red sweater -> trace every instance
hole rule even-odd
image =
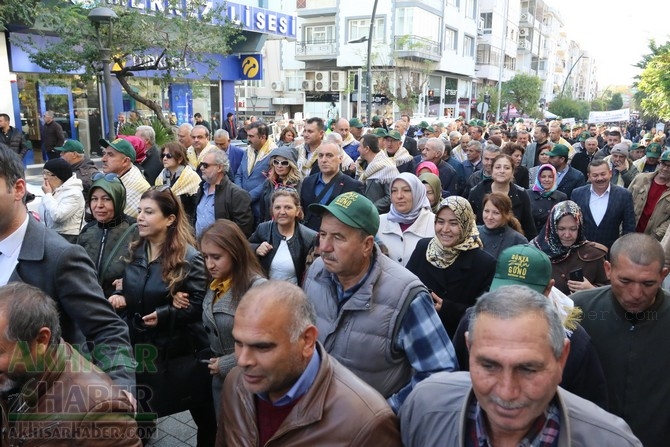
[[[293,408],[300,400],[300,397],[289,404],[282,406],[275,406],[265,400],[255,397],[255,401],[257,424],[260,440],[259,445],[264,446],[272,437],[276,432]]]

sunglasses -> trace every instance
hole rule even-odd
[[[290,161],[286,160],[281,161],[277,159],[273,159],[273,165],[276,166],[288,167],[289,166],[289,162]]]
[[[205,162],[201,162],[199,165],[199,169],[207,169],[212,165],[210,164]]]
[[[173,157],[174,156],[170,153],[162,153],[161,155],[161,159],[162,158],[172,159]]]
[[[121,179],[120,178],[117,174],[113,173],[108,173],[106,174],[102,172],[96,172],[91,176],[91,180],[94,182],[103,178],[107,181],[112,182],[118,181],[118,182],[122,183]]]

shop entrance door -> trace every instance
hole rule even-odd
[[[71,88],[58,86],[44,85],[39,83],[39,99],[40,115],[43,117],[46,111],[54,111],[54,119],[63,129],[66,139],[78,139],[78,135],[74,109],[73,98]]]

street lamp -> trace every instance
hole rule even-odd
[[[347,42],[350,43],[361,43],[367,41],[367,63],[366,70],[367,68],[366,81],[367,86],[366,99],[366,116],[369,124],[371,121],[372,95],[372,84],[371,63],[372,43],[375,19],[378,2],[378,0],[374,0],[369,33],[368,37],[362,37],[358,39]]]
[[[111,58],[112,34],[112,21],[118,17],[115,12],[109,8],[103,7],[96,7],[89,12],[88,17],[95,27],[100,51],[100,55],[103,65],[103,80],[105,92],[106,114],[108,130],[107,136],[110,141],[115,138],[113,126],[114,114],[111,93],[111,74],[110,70]],[[101,34],[100,27],[105,24],[108,25],[108,32],[106,45]]]
[[[252,114],[255,115],[256,109],[256,105],[258,100],[258,96],[255,94],[254,94],[250,97],[250,101],[252,105]]]
[[[583,52],[577,59],[571,67],[564,81],[561,91],[560,97],[562,98],[564,93],[565,88],[568,81],[573,70],[577,64],[585,55]]]

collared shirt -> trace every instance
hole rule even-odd
[[[558,445],[561,422],[560,413],[558,406],[555,399],[553,399],[544,413],[535,420],[531,427],[522,440],[518,443],[518,447],[553,447]],[[467,409],[465,447],[492,447],[493,445],[486,430],[486,416],[484,412],[477,401],[474,399]]]
[[[563,178],[570,168],[569,164],[568,166],[567,164],[566,166],[562,171],[558,171],[557,169],[557,177],[556,184],[559,186]]]
[[[598,195],[594,190],[592,185],[590,191],[591,190],[589,204],[590,210],[595,222],[599,226],[606,212],[608,204],[610,193],[610,188],[609,183],[607,189],[602,195]]]
[[[271,401],[267,393],[259,393],[257,396],[276,407],[288,405],[306,394],[315,381],[320,365],[320,356],[316,348],[306,368],[298,379],[285,395],[274,402]]]
[[[0,286],[5,286],[18,263],[18,259],[27,229],[30,216],[28,214],[24,221],[15,231],[0,242]]]
[[[196,237],[199,237],[204,230],[206,228],[215,222],[215,213],[214,206],[216,190],[209,192],[210,184],[205,182],[203,186],[203,194],[197,206],[196,213],[197,218],[195,227],[196,233]]]
[[[397,337],[394,341],[396,350],[403,352],[415,372],[409,383],[387,399],[395,414],[415,386],[433,373],[443,371],[457,371],[458,365],[454,348],[434,307],[432,299],[428,293],[422,292],[412,302],[408,308],[401,322]],[[344,290],[336,276],[331,273],[330,278],[336,287],[340,306],[355,294],[371,273],[375,260],[373,260],[369,270],[361,281],[348,290]]]

